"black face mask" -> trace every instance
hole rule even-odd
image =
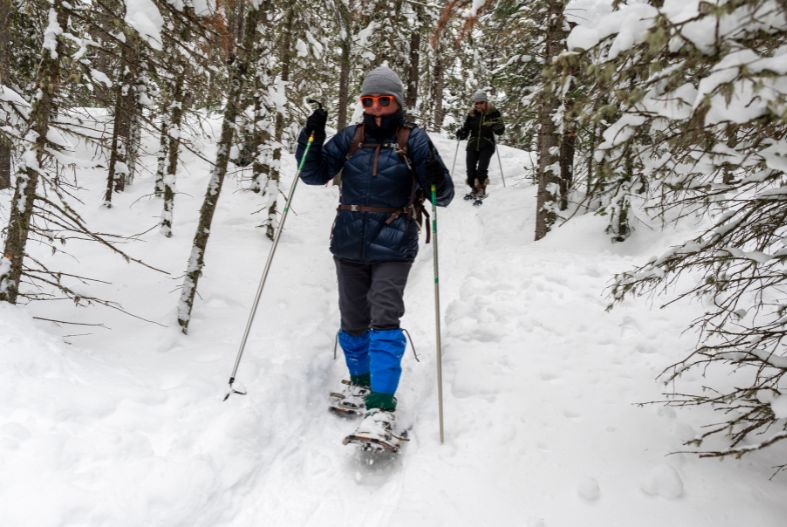
[[[393,114],[381,116],[381,122],[379,126],[375,123],[375,116],[364,113],[363,118],[365,133],[378,139],[384,139],[392,135],[404,122],[404,116],[401,110]]]

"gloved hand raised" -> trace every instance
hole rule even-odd
[[[327,120],[327,111],[322,108],[318,108],[306,119],[305,130],[309,135],[313,131],[316,137],[325,136],[325,128]]]
[[[456,131],[456,135],[457,139],[462,140],[466,139],[469,135],[467,130],[463,128],[461,128]]]

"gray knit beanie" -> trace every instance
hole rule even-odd
[[[386,66],[379,66],[368,73],[363,81],[361,95],[382,94],[394,96],[399,106],[404,109],[404,87],[402,82],[396,73]]]
[[[472,102],[488,102],[488,98],[486,93],[482,90],[478,90],[473,94],[472,98]]]

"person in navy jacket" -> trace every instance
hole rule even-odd
[[[360,101],[364,111],[362,123],[348,126],[325,143],[327,114],[321,107],[310,115],[299,137],[296,158],[300,163],[311,133],[315,137],[299,176],[305,184],[322,185],[341,173],[341,197],[331,235],[330,247],[337,270],[341,323],[338,337],[350,375],[350,382],[343,395],[345,405],[365,408],[365,418],[359,429],[372,424],[392,430],[397,402],[395,396],[401,373],[401,360],[407,343],[399,322],[405,311],[403,296],[409,272],[418,251],[419,225],[419,197],[425,195],[429,200],[431,184],[436,186],[436,205],[447,206],[455,194],[450,174],[425,131],[404,119],[403,102],[404,86],[395,72],[383,65],[369,72],[364,79]]]

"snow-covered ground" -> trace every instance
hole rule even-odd
[[[97,526],[453,526],[503,525],[555,527],[600,526],[782,527],[787,516],[787,475],[768,478],[787,454],[784,443],[741,460],[711,461],[675,452],[714,418],[709,413],[635,404],[660,399],[670,388],[654,379],[666,366],[688,354],[696,336],[681,333],[702,307],[684,303],[659,311],[644,299],[605,312],[610,276],[654,255],[683,236],[640,228],[629,243],[612,245],[603,233],[605,218],[580,216],[539,243],[533,242],[535,189],[523,175],[529,154],[503,146],[500,154],[508,186],[502,187],[496,158],[491,166],[490,198],[479,209],[462,200],[463,157],[456,163],[457,200],[439,213],[446,442],[439,443],[435,355],[432,248],[423,245],[407,287],[404,326],[412,333],[420,360],[407,353],[400,393],[399,423],[412,427],[411,440],[400,457],[373,463],[340,440],[355,424],[327,413],[327,395],[344,375],[343,363],[331,356],[338,319],[334,269],[327,245],[338,189],[299,185],[237,378],[250,393],[221,402],[270,244],[261,228],[261,197],[245,190],[238,173],[228,178],[216,216],[189,336],[179,333],[174,313],[208,175],[207,165],[186,152],[179,175],[173,239],[165,239],[154,229],[123,248],[171,276],[126,263],[96,245],[73,241],[66,248],[71,255],[54,257],[34,248],[51,266],[107,281],[89,286],[91,294],[120,302],[126,310],[153,323],[98,306],[80,309],[61,301],[0,307],[0,526]],[[148,168],[126,193],[115,195],[113,209],[100,208],[105,183],[102,169],[80,172],[82,213],[98,231],[135,234],[155,225],[161,212]],[[449,165],[457,143],[437,135],[434,140]],[[675,388],[694,391],[709,380],[696,375]],[[0,219],[5,226],[10,195],[0,193]],[[55,325],[32,317],[107,326]],[[290,185],[295,162],[287,156],[285,185]],[[207,137],[199,149],[210,158],[215,148]]]

